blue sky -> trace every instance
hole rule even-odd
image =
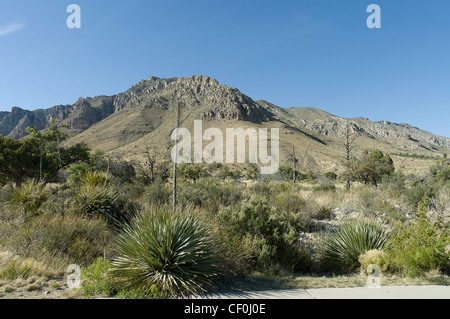
[[[271,0],[131,0],[127,1],[73,0],[3,0],[0,6],[0,110],[10,110],[13,105],[32,110],[62,104],[72,104],[80,97],[115,94],[126,90],[132,85],[151,76],[166,77],[190,76],[196,74],[208,75],[227,85],[236,87],[255,100],[264,99],[282,107],[301,106],[316,107],[343,117],[367,117],[373,120],[385,120],[411,124],[439,135],[450,136],[450,61],[450,0],[417,1],[413,0],[308,0]],[[382,29],[373,30],[366,27],[366,7],[372,3],[380,4],[382,12]],[[67,6],[73,2],[81,7],[82,28],[67,29]]]

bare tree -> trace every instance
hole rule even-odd
[[[292,149],[292,153],[291,157],[292,161],[293,177],[292,177],[294,185],[297,182],[300,174],[297,171],[297,165],[300,161],[300,159],[297,158],[296,155],[295,145],[293,143]],[[304,154],[303,155],[301,162],[300,169],[304,170],[305,168],[305,164],[307,155],[311,145],[311,142],[307,147]]]
[[[345,127],[344,136],[343,146],[345,151],[344,161],[344,165],[349,169],[350,162],[352,157],[352,151],[354,150],[355,146],[355,140],[357,139],[357,135],[353,132],[352,131],[350,126],[348,122],[347,122]],[[349,191],[351,186],[350,175],[348,171],[347,171],[345,175],[346,183],[346,190]]]
[[[177,201],[177,172],[178,152],[178,146],[177,148],[179,138],[178,131],[180,123],[180,103],[176,103],[175,127],[176,133],[175,142],[175,146],[174,153],[175,151],[174,166],[173,189],[173,209],[175,212]]]
[[[154,170],[156,162],[156,158],[155,155],[150,153],[150,150],[148,146],[147,145],[146,152],[147,158],[146,163],[150,171],[150,176],[149,176],[145,173],[144,173],[148,179],[149,179],[151,184],[153,184],[155,180],[155,174]]]
[[[296,164],[297,164],[299,160],[296,158],[295,151],[295,145],[292,146],[293,148],[292,158],[293,162],[293,183],[295,184],[297,180],[298,176],[296,172]]]
[[[166,181],[170,175],[169,169],[167,166],[167,154],[169,153],[171,146],[166,144],[166,150],[162,153],[156,149],[157,150],[153,149],[148,146],[146,148],[146,159],[145,166],[142,170],[142,173],[149,183],[153,184],[157,180],[158,176],[161,180]]]

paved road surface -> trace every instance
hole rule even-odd
[[[201,297],[200,299],[210,298],[211,299],[450,299],[450,286],[410,286],[406,287],[392,287],[370,288],[335,288],[313,289],[278,290],[268,291],[233,293],[226,293],[209,295]]]

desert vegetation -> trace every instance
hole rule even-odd
[[[8,282],[19,281],[31,291],[51,286],[56,289],[65,284],[67,266],[73,264],[81,266],[82,284],[76,297],[111,296],[117,298],[167,298],[221,290],[249,277],[324,276],[329,277],[365,273],[369,265],[378,264],[384,275],[418,279],[431,271],[445,277],[449,273],[450,241],[450,160],[445,157],[438,159],[425,176],[404,175],[395,171],[391,157],[378,150],[368,150],[344,163],[345,172],[305,172],[284,166],[274,176],[259,176],[256,167],[188,164],[180,165],[176,208],[172,207],[172,186],[169,165],[163,162],[150,166],[132,164],[108,157],[101,151],[91,151],[84,143],[67,148],[59,146],[64,135],[55,124],[45,133],[32,132],[30,137],[19,142],[0,136],[0,294],[5,295],[17,289]]]

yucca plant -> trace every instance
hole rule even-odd
[[[391,238],[390,234],[382,224],[374,219],[363,218],[345,222],[328,235],[324,253],[324,261],[328,264],[339,267],[346,270],[354,270],[360,266],[359,259],[360,256],[370,250],[379,250],[384,251],[389,247]]]
[[[115,209],[115,204],[118,199],[119,194],[115,187],[111,183],[106,174],[99,172],[88,172],[83,178],[81,182],[81,186],[77,195],[76,198],[79,204],[81,213],[90,216],[101,216],[113,221],[114,221]]]
[[[330,219],[333,213],[333,208],[331,205],[327,204],[318,204],[315,212],[314,217],[318,219]]]
[[[81,182],[81,184],[76,197],[76,201],[78,205],[78,211],[83,214],[89,216],[100,216],[106,219],[112,226],[120,228],[123,224],[128,223],[132,216],[134,215],[138,205],[125,196],[120,193],[116,185],[110,177],[109,175],[101,172],[90,172],[85,175]]]
[[[204,228],[191,210],[182,211],[173,213],[171,208],[167,206],[158,207],[153,206],[144,214],[139,215],[118,235],[117,248],[118,257],[112,261],[112,274],[121,278],[125,281],[127,287],[136,289],[146,294],[151,294],[156,286],[158,290],[168,297],[181,296],[186,296],[204,292],[218,273],[218,269],[211,252],[213,245],[209,232]]]
[[[107,186],[100,186],[88,187],[82,186],[79,191],[77,195],[77,200],[80,205],[80,211],[87,215],[93,216],[95,215],[110,218],[113,216],[114,205],[117,200],[119,195],[117,191],[113,187]]]
[[[22,215],[25,220],[29,219],[29,218],[38,214],[38,211],[41,206],[48,198],[48,194],[45,189],[45,185],[41,183],[34,180],[30,180],[15,188],[10,199],[8,203],[11,208],[15,211]]]
[[[87,172],[83,177],[81,181],[81,185],[84,187],[91,187],[106,186],[111,184],[111,180],[107,173],[100,172],[97,171],[93,172]]]

